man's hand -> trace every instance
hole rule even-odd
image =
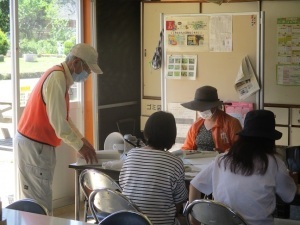
[[[82,148],[79,150],[79,154],[85,159],[87,163],[91,163],[92,164],[93,162],[98,163],[97,156],[96,158],[96,153],[94,147],[84,138],[82,138],[83,144]]]

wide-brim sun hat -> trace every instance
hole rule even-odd
[[[274,113],[268,110],[252,110],[254,111],[249,111],[246,115],[244,122],[244,127],[241,132],[236,133],[241,136],[250,137],[256,137],[265,138],[269,139],[276,140],[280,139],[282,137],[282,133],[276,130],[275,127],[275,117]]]
[[[223,102],[219,100],[217,92],[217,89],[211,86],[205,86],[201,87],[196,90],[194,100],[189,102],[183,103],[181,105],[186,108],[193,110],[200,111],[205,111],[219,106],[223,104]]]
[[[94,73],[99,74],[103,74],[103,72],[99,66],[98,63],[98,53],[93,47],[88,44],[84,43],[80,43],[73,46],[73,47],[70,52],[72,55],[77,57],[83,60],[89,67]]]

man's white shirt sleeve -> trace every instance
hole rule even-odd
[[[82,136],[78,130],[69,118],[70,121],[67,120],[67,108],[65,99],[66,87],[66,80],[64,74],[60,71],[53,71],[45,81],[43,87],[43,97],[46,104],[46,109],[50,123],[54,129],[57,136],[63,140],[67,144],[71,146],[76,150],[80,150],[83,145],[83,141],[81,140]]]

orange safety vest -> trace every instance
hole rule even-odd
[[[45,81],[50,74],[55,71],[61,71],[64,73],[63,67],[56,65],[46,71],[39,80],[32,92],[25,107],[18,125],[18,132],[24,136],[30,139],[41,143],[50,145],[55,147],[61,144],[61,139],[57,137],[55,131],[49,121],[46,110],[46,104],[43,99],[42,91],[43,85]],[[67,119],[68,121],[69,107],[69,99],[68,88],[66,87],[65,99],[66,103],[67,111]]]

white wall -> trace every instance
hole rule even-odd
[[[75,174],[73,169],[68,168],[69,164],[76,162],[76,152],[72,148],[67,145],[63,143],[62,145],[56,148],[56,161],[57,159],[56,166],[54,175],[53,186],[53,208],[56,208],[75,203],[74,202],[75,196],[75,182],[74,180]]]
[[[53,182],[53,209],[60,207],[68,205],[73,204],[75,199],[75,173],[74,169],[68,168],[69,164],[75,163],[77,159],[77,152],[71,147],[64,143],[62,145],[56,148],[56,164]],[[82,130],[83,125],[82,120],[82,108],[80,108],[80,102],[70,103],[70,116],[72,120],[77,126],[78,130]]]
[[[300,104],[300,100],[299,96],[300,90],[300,86],[281,86],[276,84],[276,74],[277,52],[277,18],[286,17],[300,17],[300,1],[262,1],[262,9],[265,13],[265,55],[264,59],[265,63],[265,81],[264,102],[267,103],[294,104]]]
[[[227,3],[220,5],[212,3],[202,3],[202,13],[210,13],[233,12],[258,12],[259,10],[264,11],[265,16],[264,33],[265,37],[264,38],[264,89],[263,91],[264,97],[263,99],[264,103],[293,104],[300,105],[300,98],[298,97],[300,92],[300,86],[285,86],[277,85],[276,80],[277,49],[277,18],[286,17],[300,17],[300,1],[292,0],[293,1],[286,0],[281,1],[262,1],[261,3],[257,2]]]

